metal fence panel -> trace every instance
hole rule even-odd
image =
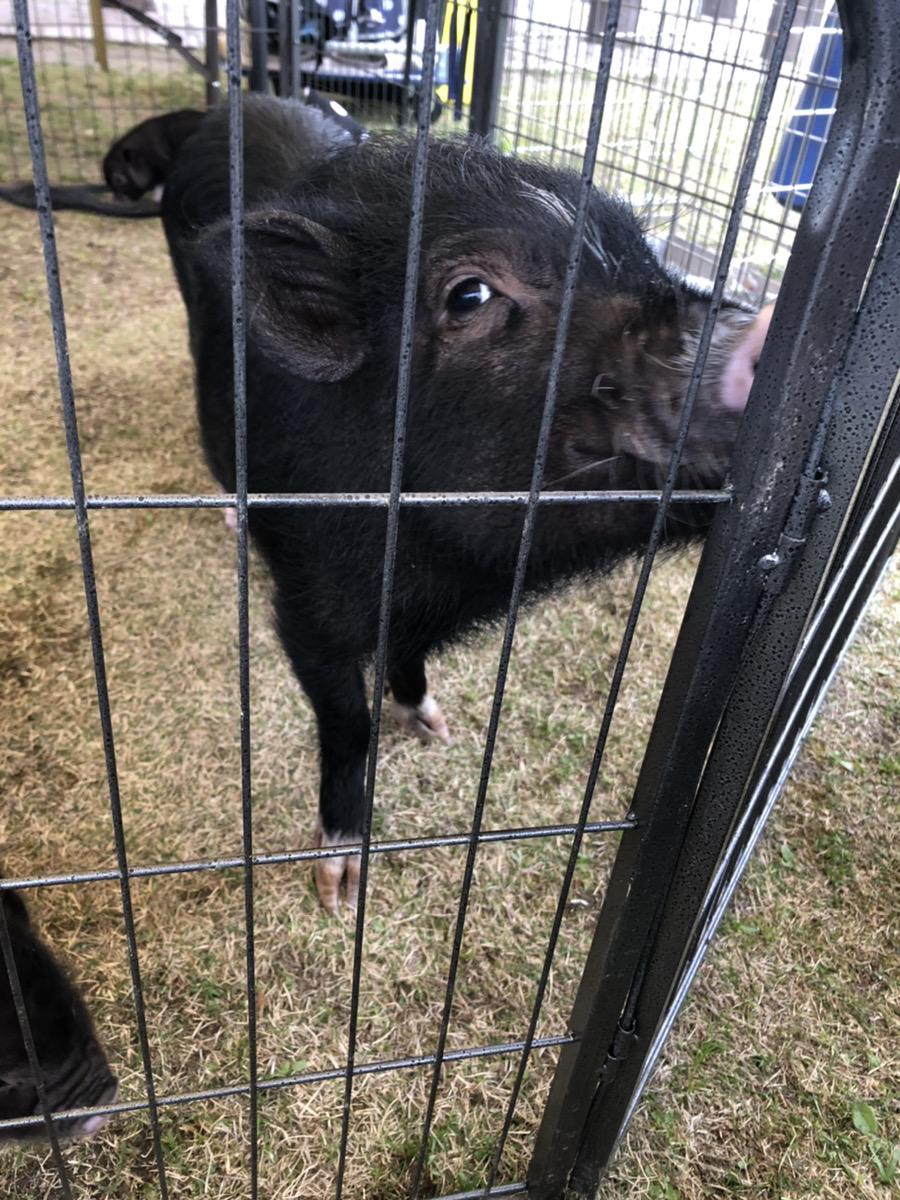
[[[115,867],[6,881],[3,888],[118,883],[144,1091],[102,1111],[149,1116],[153,1185],[161,1199],[175,1193],[160,1112],[232,1095],[247,1103],[248,1142],[240,1149],[247,1196],[262,1195],[263,1101],[278,1091],[334,1082],[334,1194],[347,1195],[357,1093],[363,1080],[428,1078],[403,1185],[412,1198],[426,1194],[437,1099],[452,1066],[498,1058],[510,1063],[505,1108],[493,1114],[494,1140],[477,1188],[444,1197],[592,1195],[607,1166],[830,675],[898,533],[896,395],[900,261],[896,192],[900,166],[900,34],[889,0],[842,6],[846,66],[828,151],[804,211],[781,288],[777,323],[751,402],[729,486],[710,496],[719,506],[631,806],[613,819],[592,819],[594,792],[643,597],[670,503],[697,497],[675,492],[678,449],[660,490],[641,495],[659,514],[622,638],[579,809],[569,821],[499,829],[485,828],[486,803],[534,522],[541,504],[617,503],[623,495],[540,491],[590,187],[597,174],[672,191],[666,163],[649,170],[622,145],[647,133],[630,129],[619,98],[609,105],[607,90],[634,66],[645,72],[649,91],[688,57],[725,81],[733,39],[695,51],[684,5],[592,4],[584,31],[578,4],[559,25],[530,5],[481,4],[470,127],[526,154],[536,145],[578,162],[583,178],[531,490],[515,495],[403,495],[401,481],[429,122],[426,104],[418,108],[400,371],[389,494],[296,496],[247,493],[240,121],[232,120],[232,246],[237,464],[236,495],[89,495],[85,486],[26,3],[14,0],[26,117],[49,292],[72,488],[71,497],[5,497],[3,510],[71,510],[81,556],[116,858]],[[381,620],[374,672],[358,921],[353,938],[344,1052],[339,1062],[268,1072],[259,1063],[256,894],[262,869],[315,862],[327,851],[295,844],[281,853],[254,847],[248,513],[256,506],[376,505],[388,515]],[[151,865],[131,860],[123,811],[91,538],[94,513],[132,508],[162,511],[232,505],[237,511],[237,615],[241,852]],[[381,837],[373,826],[394,552],[403,507],[448,504],[514,504],[526,516],[468,827],[430,837]],[[160,1068],[147,1024],[147,1000],[132,892],[138,880],[220,875],[241,873],[246,1050],[227,1085],[174,1093],[159,1088]],[[362,1039],[369,861],[436,847],[459,848],[465,857],[447,926],[448,955],[430,1051],[369,1057]],[[702,363],[719,301],[729,286],[757,298],[776,289],[794,218],[765,216],[753,177],[756,159],[775,156],[769,112],[785,79],[778,73],[792,43],[792,4],[773,6],[781,26],[749,22],[755,116],[741,110],[746,147],[742,175],[699,183],[683,175],[671,227],[659,250],[713,283],[713,306],[700,340]],[[485,846],[554,839],[561,850],[546,938],[516,1039],[461,1046],[451,1040],[473,880]],[[621,835],[620,848],[568,1027],[541,1032],[541,1021],[570,890],[586,835]],[[560,1054],[527,1180],[505,1181],[501,1165],[529,1067],[540,1049]],[[538,100],[557,112],[557,130],[512,109],[540,58],[574,46],[569,95],[563,78]],[[227,101],[237,115],[242,75],[239,3],[228,0]],[[429,0],[420,88],[430,98],[435,85],[442,6]],[[297,3],[282,19],[281,80],[297,80]],[[255,87],[265,87],[262,5],[256,5]],[[54,1139],[55,1170],[62,1195],[73,1194],[68,1168]],[[773,249],[767,269],[751,270],[753,239]],[[740,233],[744,205],[752,211],[753,237]],[[10,962],[9,935],[0,921],[0,941]],[[34,1126],[52,1122],[46,1102]]]

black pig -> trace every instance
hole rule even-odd
[[[244,104],[249,489],[254,492],[383,492],[388,490],[411,194],[413,144],[402,134],[373,135],[359,146],[340,144],[302,105],[250,97]],[[529,488],[579,184],[575,174],[509,157],[478,141],[442,138],[430,145],[403,484],[404,492],[521,491]],[[657,484],[675,438],[707,299],[660,266],[628,204],[596,190],[591,204],[544,482],[545,489],[644,487]],[[318,720],[321,762],[318,840],[327,848],[359,841],[370,718],[361,667],[375,649],[386,519],[382,509],[251,509],[250,529],[274,576],[277,630]],[[496,617],[507,605],[523,519],[521,507],[405,507],[401,516],[386,670],[395,705],[406,724],[425,737],[446,739],[446,725],[426,686],[425,656],[475,623]],[[227,113],[212,113],[179,157],[164,194],[162,219],[188,312],[203,443],[212,472],[227,491],[235,487],[232,380]],[[691,486],[721,485],[763,336],[752,314],[731,306],[719,320],[686,445],[680,483]],[[533,592],[578,574],[601,571],[644,546],[654,515],[651,504],[546,506],[538,517],[527,582]],[[323,906],[336,912],[346,866],[348,903],[355,902],[359,860],[337,856],[319,863],[316,882]],[[679,506],[668,521],[667,537],[683,541],[698,536],[711,517],[711,505]]]
[[[90,1015],[72,983],[49,950],[32,929],[24,902],[14,890],[3,890],[0,898],[36,1052],[43,1073],[48,1103],[53,1112],[112,1103],[118,1095],[118,1083],[97,1040]],[[22,1035],[4,958],[0,954],[0,1121],[41,1115],[42,1110]],[[58,1135],[88,1136],[105,1124],[106,1117],[98,1115],[55,1122]],[[45,1134],[43,1124],[0,1127],[0,1139],[35,1139]]]
[[[207,114],[201,110],[184,109],[170,112],[147,119],[133,128],[111,145],[103,160],[102,169],[107,185],[117,199],[138,200],[147,192],[164,184],[178,151],[188,136],[195,132]]]

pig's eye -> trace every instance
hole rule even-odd
[[[447,308],[449,312],[456,314],[469,312],[479,307],[485,303],[495,294],[492,288],[482,280],[476,277],[472,277],[464,280],[454,286],[447,297]]]

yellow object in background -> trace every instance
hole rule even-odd
[[[95,59],[103,71],[108,71],[107,47],[101,7],[101,0],[90,0],[90,10]]]
[[[437,88],[437,94],[443,104],[469,105],[471,101],[474,64],[477,16],[477,0],[447,0],[439,49],[447,54],[448,83]]]

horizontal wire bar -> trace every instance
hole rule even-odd
[[[90,510],[148,508],[172,509],[217,508],[235,507],[236,495],[225,493],[188,495],[184,494],[149,494],[89,496],[84,501]],[[248,493],[247,500],[248,508],[288,508],[334,506],[388,508],[390,497],[388,493]],[[525,505],[528,501],[528,492],[423,492],[400,494],[400,504],[405,507],[445,507],[461,505]],[[538,503],[554,505],[578,503],[658,503],[662,492],[655,490],[627,490],[545,491],[538,498]],[[75,507],[72,496],[0,496],[0,510],[70,510]],[[671,502],[692,503],[730,503],[732,495],[729,489],[706,490],[679,490],[672,494]]]
[[[346,1065],[341,1067],[289,1076],[258,1080],[257,1091],[271,1092],[293,1087],[332,1081],[342,1081],[346,1075]],[[252,1087],[246,1083],[156,1098],[157,1107],[182,1105],[190,1103],[248,1095]],[[442,1062],[465,1062],[520,1053],[526,1046],[522,1040],[483,1046],[457,1049],[443,1053]],[[427,1054],[356,1064],[352,1067],[354,1076],[375,1075],[400,1070],[434,1066],[435,1055]],[[62,1111],[53,1114],[54,1121],[69,1120],[101,1115],[110,1116],[146,1111],[150,1105],[145,1101],[125,1101],[102,1106]],[[531,1049],[537,1050],[571,1044],[577,1040],[575,1034],[568,1033],[532,1040]],[[0,1119],[0,1133],[7,1127],[43,1126],[44,1116]]]
[[[119,880],[120,874],[115,868],[42,877],[0,878],[0,891]],[[128,867],[128,878],[139,878],[183,874],[244,867],[245,859],[242,855],[222,859],[198,860],[144,867]],[[253,855],[251,859],[253,866],[281,865],[287,863],[315,861],[325,858],[354,855],[361,851],[358,843],[350,843],[332,847]],[[370,853],[391,853],[466,845],[471,841],[471,832],[410,839],[401,839],[370,843]],[[482,831],[478,836],[479,844],[532,840],[537,838],[573,836],[578,828],[576,824],[556,825]],[[584,826],[584,833],[606,833],[631,830],[637,822],[629,817],[618,820],[593,822]]]

